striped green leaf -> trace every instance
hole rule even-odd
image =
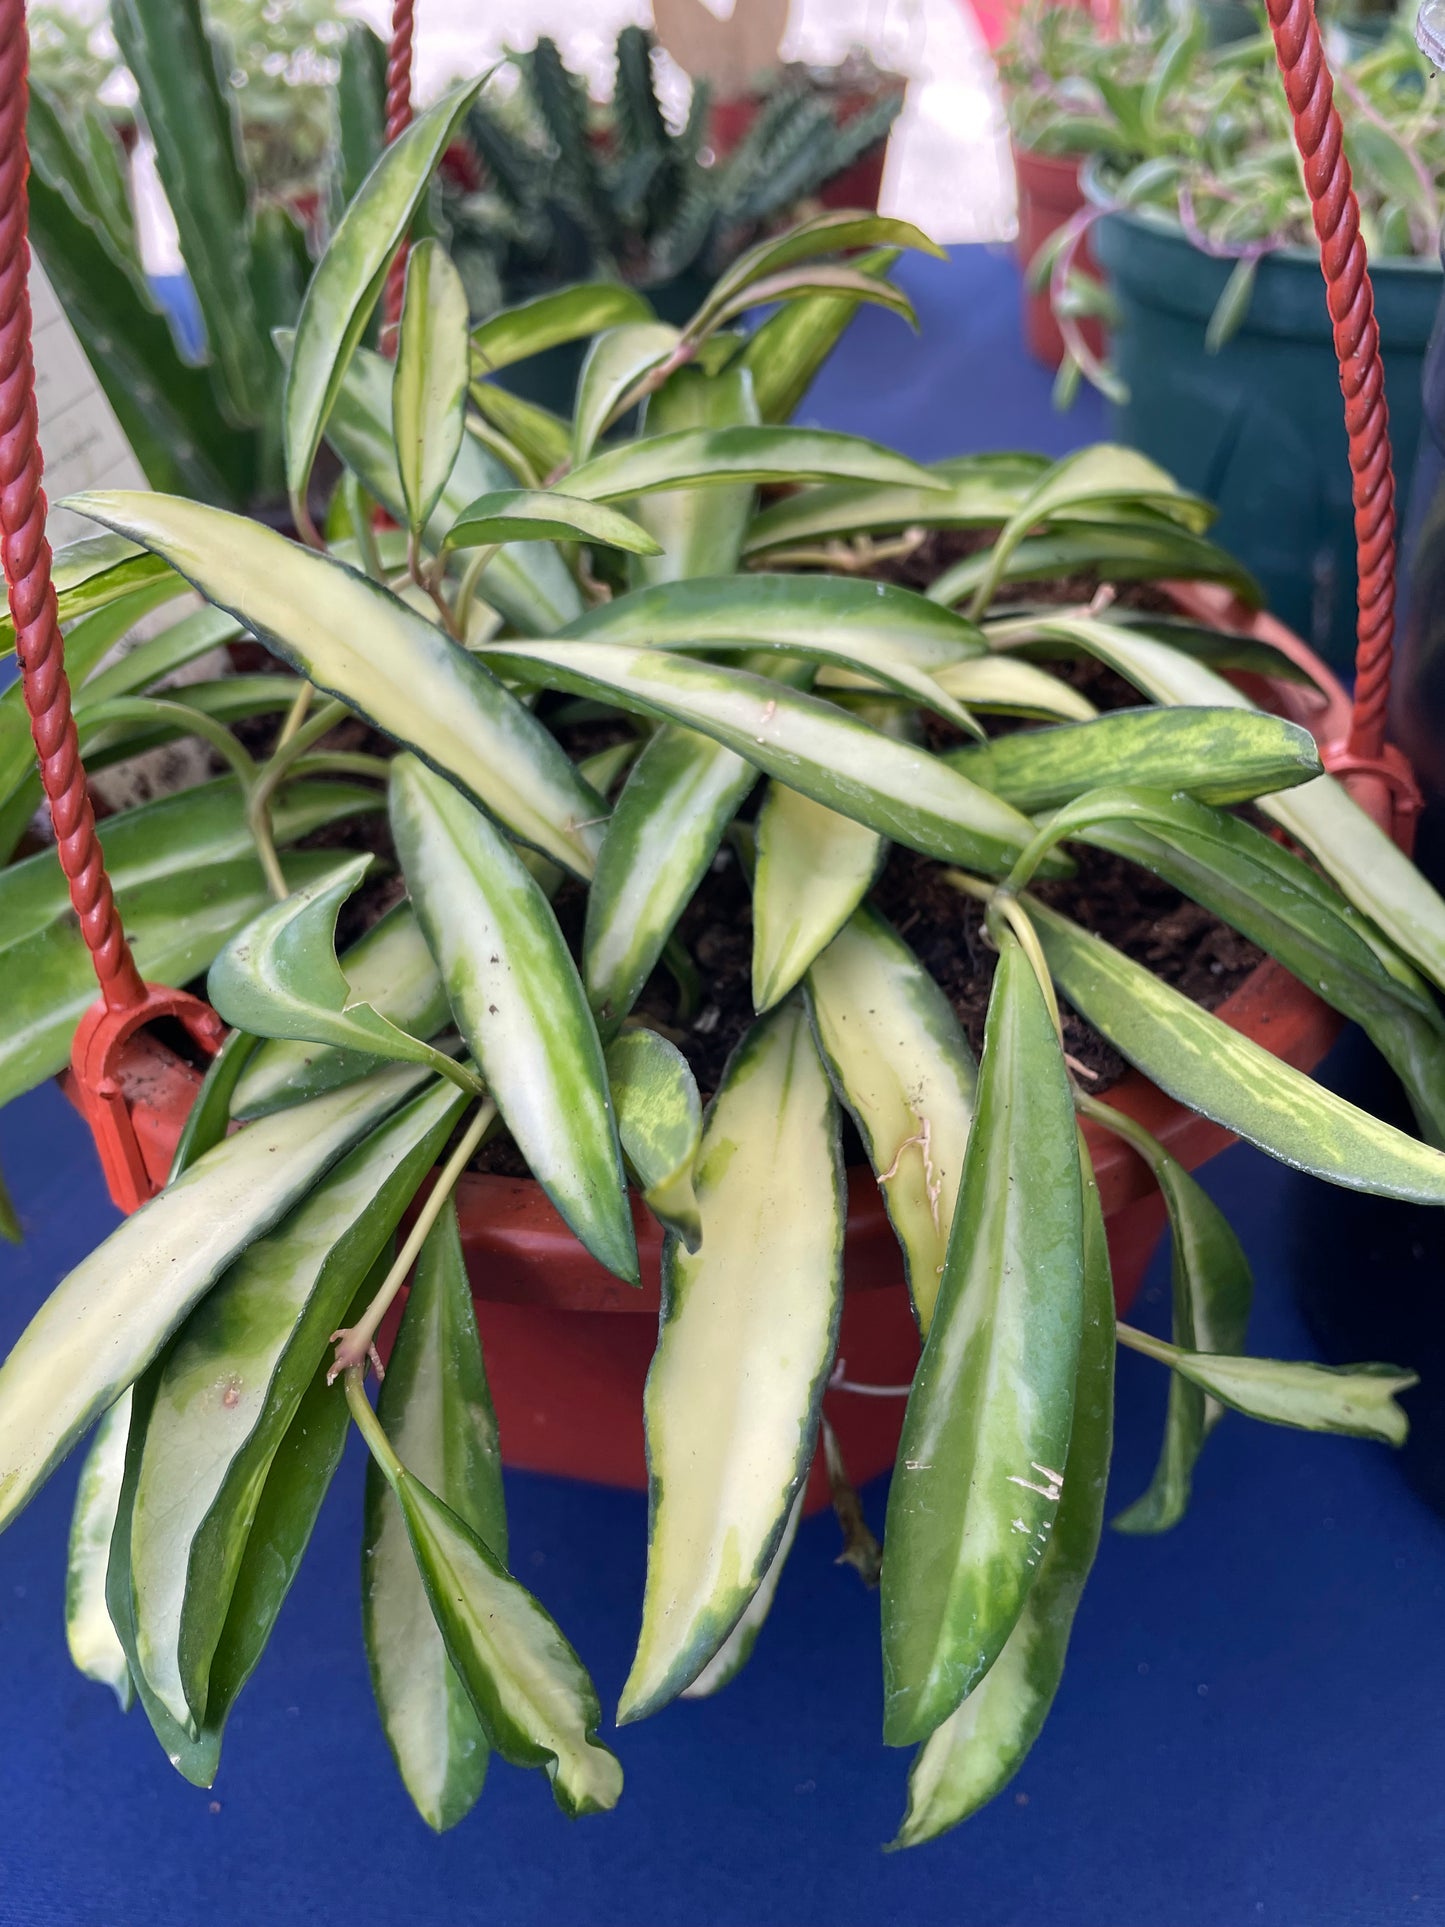
[[[858,534],[895,532],[914,527],[959,528],[992,527],[1006,520],[1050,466],[1044,457],[999,452],[970,456],[931,465],[932,486],[842,483],[807,489],[769,505],[753,519],[743,552],[750,557],[778,548],[821,544]]]
[[[644,1398],[650,1474],[648,1571],[639,1644],[619,1707],[619,1721],[637,1720],[659,1709],[696,1678],[735,1628],[768,1571],[812,1459],[823,1390],[834,1354],[842,1288],[843,1189],[834,1101],[799,1000],[758,1020],[734,1053],[708,1116],[694,1175],[703,1236],[695,1255],[670,1238],[664,1250],[662,1323]]]
[[[363,855],[344,860],[328,877],[277,904],[247,925],[222,951],[209,971],[208,1000],[226,1022],[259,1037],[299,1040],[425,1066],[465,1088],[481,1088],[454,1060],[393,1023],[358,996],[337,962],[334,945],[337,914],[370,867],[371,857]]]
[[[846,665],[975,731],[977,726],[935,678],[952,666],[984,653],[984,639],[974,626],[905,589],[850,578],[819,575],[737,574],[666,582],[635,591],[586,613],[561,633],[569,639],[635,644],[690,652],[766,650]],[[934,619],[940,613],[950,616],[942,625]]]
[[[879,834],[777,782],[769,783],[756,819],[756,859],[753,882],[752,996],[756,1010],[770,1009],[795,986],[852,915],[876,879],[888,846]]]
[[[907,294],[893,283],[842,264],[812,263],[766,276],[729,300],[717,313],[713,325],[721,327],[740,318],[754,308],[809,300],[818,297],[851,299],[854,303],[887,307],[907,321],[917,331],[919,319]]]
[[[576,640],[556,643],[492,643],[479,651],[505,672],[546,685],[606,697],[621,708],[699,730],[769,775],[910,848],[987,872],[1005,869],[1029,827],[1025,818],[929,754],[874,731],[835,706],[759,676],[644,647]]]
[[[432,1040],[448,1022],[450,1014],[445,989],[410,905],[402,901],[341,956],[340,964],[352,997],[378,1011],[385,1019],[416,1036]],[[256,1118],[365,1075],[384,1061],[373,1053],[281,1040],[267,1040],[248,1063],[238,1083],[233,1102],[233,1114],[243,1120]]]
[[[347,1149],[407,1097],[421,1073],[403,1066],[228,1137],[170,1187],[131,1216],[59,1284],[31,1320],[0,1368],[0,1526],[18,1513],[83,1432],[149,1365],[184,1317],[241,1251],[270,1228]]]
[[[699,335],[721,324],[742,296],[751,305],[767,299],[756,285],[800,263],[858,248],[885,246],[917,250],[942,258],[942,250],[913,224],[893,218],[851,210],[830,210],[792,225],[781,234],[768,237],[737,257],[717,280],[705,302],[687,326],[689,335]]]
[[[991,548],[989,566],[975,588],[969,610],[977,617],[989,605],[1011,554],[1032,530],[1056,517],[1060,509],[1086,506],[1096,514],[1100,506],[1123,502],[1145,504],[1195,534],[1204,533],[1215,513],[1201,498],[1183,492],[1167,473],[1135,450],[1112,444],[1098,444],[1064,457],[1038,480],[1000,530]]]
[[[617,510],[551,490],[502,490],[486,494],[467,506],[449,529],[441,545],[442,551],[521,541],[584,541],[645,555],[662,553],[660,546],[644,528]]]
[[[504,457],[510,450],[513,478],[538,483],[570,462],[571,425],[551,411],[490,381],[474,381],[469,394],[477,416],[468,419],[475,434],[488,441],[487,431],[502,441],[490,443]]]
[[[517,835],[578,875],[589,875],[600,838],[596,819],[607,812],[546,729],[478,661],[400,599],[355,571],[237,516],[169,497],[97,493],[74,498],[73,506],[110,526],[122,528],[172,563],[210,600],[228,609],[317,686],[341,697],[360,714],[454,779]]]
[[[1029,662],[992,653],[962,662],[939,672],[938,679],[947,691],[975,710],[1011,714],[1044,720],[1089,721],[1098,713],[1091,702],[1067,682]]]
[[[1060,522],[1043,534],[1024,538],[1009,554],[997,583],[1036,582],[1096,573],[1107,581],[1219,581],[1252,607],[1259,606],[1263,594],[1257,581],[1229,552],[1203,537],[1165,521],[1156,526],[1103,522],[1074,525]],[[930,598],[951,605],[967,600],[993,570],[992,550],[987,548],[958,560],[935,579],[926,592]]]
[[[539,1602],[516,1581],[480,1535],[401,1464],[359,1387],[348,1396],[352,1411],[398,1503],[411,1549],[447,1654],[492,1749],[513,1764],[546,1770],[558,1806],[571,1817],[610,1809],[621,1795],[622,1773],[618,1761],[595,1737],[602,1713],[592,1682],[564,1635]]]
[[[745,478],[726,486],[653,490],[632,504],[632,512],[662,546],[661,556],[640,558],[630,569],[633,583],[644,586],[701,576],[730,576],[737,568],[742,542],[754,506],[755,490]],[[639,439],[656,440],[683,434],[756,427],[759,420],[750,374],[736,365],[711,377],[694,365],[676,370],[661,389],[649,398],[643,410]]]
[[[57,550],[53,558],[52,581],[57,597],[59,619],[63,625],[116,603],[142,589],[166,581],[174,582],[173,595],[183,594],[185,585],[164,560],[120,536],[109,534],[82,539]],[[0,653],[13,652],[15,645],[14,621],[8,609],[0,613]]]
[[[1309,732],[1283,719],[1250,710],[1181,707],[1117,710],[1090,721],[1014,733],[946,753],[949,764],[1026,813],[1052,810],[1127,773],[1130,786],[1191,794],[1210,804],[1235,804],[1311,780],[1320,771],[1319,752]]]
[[[972,1054],[953,1008],[929,972],[880,915],[865,904],[810,967],[805,985],[816,1037],[838,1093],[856,1123],[902,1250],[915,1311],[926,1335],[943,1275],[975,1100],[977,1073]]]
[[[939,485],[929,471],[876,443],[837,431],[775,426],[742,426],[711,429],[685,429],[630,441],[593,457],[568,475],[568,492],[592,500],[615,500],[665,489],[837,479],[894,483],[926,490]]]
[[[692,1177],[702,1129],[701,1101],[694,1076],[682,1052],[653,1030],[637,1028],[624,1031],[607,1047],[606,1065],[622,1148],[643,1189],[644,1202],[667,1230],[673,1231],[692,1252],[701,1240],[701,1223]]]
[[[473,329],[471,341],[474,372],[482,377],[568,342],[584,339],[623,325],[656,322],[651,307],[640,293],[624,284],[600,280],[554,290],[498,311]]]
[[[458,792],[413,758],[401,757],[392,766],[391,815],[393,835],[417,916],[442,977],[460,1030],[528,1166],[574,1231],[601,1264],[629,1282],[639,1282],[636,1248],[601,1045],[574,965],[547,899],[506,840]]]
[[[294,502],[303,496],[315,455],[350,361],[370,319],[397,245],[403,240],[426,193],[432,175],[459,122],[481,84],[478,79],[454,88],[385,148],[336,229],[309,285],[297,324],[283,398],[286,485]]]
[[[85,1676],[112,1688],[122,1711],[129,1711],[136,1695],[126,1656],[106,1608],[106,1575],[124,1468],[131,1399],[127,1390],[99,1420],[82,1468],[73,1508],[68,1547],[65,1610],[67,1644],[73,1664]]]
[[[1418,1383],[1418,1375],[1387,1364],[1371,1363],[1337,1367],[1301,1362],[1190,1352],[1121,1324],[1120,1341],[1166,1365],[1214,1399],[1251,1417],[1292,1428],[1362,1437],[1399,1447],[1407,1437],[1408,1421],[1395,1398]]]
[[[507,1534],[499,1445],[454,1205],[449,1202],[422,1249],[378,1403],[378,1417],[407,1466],[502,1562],[507,1558]],[[423,1819],[439,1833],[456,1824],[473,1807],[485,1781],[490,1749],[473,1704],[448,1657],[411,1551],[401,1510],[385,1478],[373,1464],[368,1470],[363,1558],[363,1625],[373,1688],[386,1736],[404,1783]]]
[[[1112,1446],[1115,1325],[1108,1248],[1096,1184],[1086,1165],[1084,1173],[1084,1309],[1066,1473],[1054,1525],[1018,1621],[990,1670],[950,1717],[927,1738],[910,1768],[907,1812],[894,1845],[906,1848],[936,1837],[980,1809],[1009,1783],[1042,1729],[1061,1680],[1073,1619],[1100,1540]]]
[[[408,525],[418,537],[431,520],[449,480],[461,449],[468,380],[468,300],[460,275],[439,242],[427,237],[416,244],[408,258],[392,392],[392,422]]]
[[[819,293],[782,305],[750,334],[739,359],[751,376],[761,420],[772,423],[787,422],[793,417],[821,368],[857,313],[861,298],[851,293]],[[882,278],[900,258],[901,247],[878,247],[850,262],[855,271]]]
[[[595,336],[579,374],[570,459],[575,465],[586,461],[623,402],[641,379],[657,370],[676,347],[681,337],[677,329],[658,321],[626,323]]]
[[[1445,1155],[1363,1112],[1219,1020],[1108,944],[1040,904],[1029,905],[1053,978],[1070,1003],[1135,1066],[1190,1109],[1213,1120],[1286,1163],[1345,1187],[1421,1203],[1445,1203]]]
[[[896,1746],[923,1741],[950,1716],[994,1664],[1019,1618],[1055,1524],[1068,1450],[1080,1343],[1084,1243],[1080,1172],[1072,1099],[1062,1050],[1042,988],[1016,938],[1005,931],[990,1001],[977,1102],[938,1301],[906,1411],[887,1517],[882,1583],[885,1743]]]
[[[465,1098],[446,1084],[422,1093],[351,1149],[273,1230],[253,1241],[185,1320],[160,1369],[146,1430],[131,1519],[131,1562],[137,1659],[152,1691],[182,1725],[207,1717],[209,1679],[267,1470],[357,1293],[459,1117]]]
[[[801,1520],[807,1485],[797,1492],[777,1548],[748,1605],[723,1644],[679,1697],[693,1699],[710,1697],[736,1677],[748,1660],[769,1613]]]

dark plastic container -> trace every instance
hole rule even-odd
[[[1311,250],[1288,249],[1262,260],[1245,323],[1217,355],[1205,351],[1205,330],[1233,265],[1199,252],[1175,224],[1146,214],[1112,211],[1093,230],[1094,250],[1119,304],[1112,336],[1114,361],[1129,390],[1129,400],[1114,411],[1113,432],[1220,506],[1214,535],[1257,575],[1272,610],[1338,670],[1352,666],[1355,621],[1355,565],[1350,480],[1338,377],[1318,260]],[[1393,260],[1371,264],[1384,352],[1397,476],[1410,477],[1420,436],[1422,368],[1442,288],[1441,270],[1434,262]],[[1097,200],[1098,186],[1086,173],[1086,190]]]

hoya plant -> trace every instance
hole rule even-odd
[[[663,1227],[661,1321],[644,1407],[651,1476],[645,1602],[619,1723],[726,1685],[761,1639],[819,1438],[844,1293],[845,1156],[872,1168],[896,1234],[924,1346],[906,1406],[881,1558],[883,1741],[916,1749],[900,1841],[922,1841],[970,1814],[1009,1780],[1047,1715],[1105,1515],[1116,1342],[1156,1358],[1172,1382],[1158,1472],[1118,1523],[1158,1531],[1181,1516],[1202,1442],[1226,1405],[1270,1422],[1399,1442],[1407,1373],[1375,1364],[1339,1371],[1245,1355],[1249,1265],[1218,1209],[1161,1144],[1097,1093],[1085,1031],[1190,1109],[1325,1181],[1412,1201],[1445,1202],[1445,903],[1328,775],[1307,731],[1254,705],[1227,671],[1299,675],[1276,650],[1170,616],[1163,597],[1109,587],[1194,577],[1250,586],[1204,534],[1209,511],[1136,455],[1104,447],[1055,463],[1009,454],[933,464],[786,419],[861,301],[909,311],[871,250],[928,245],[901,222],[839,212],[767,240],[735,263],[684,327],[664,325],[615,285],[569,288],[470,326],[458,272],[434,244],[412,249],[394,363],[358,345],[392,253],[471,94],[464,88],[417,121],[371,172],[314,274],[287,357],[283,445],[300,542],[227,511],[162,494],[90,493],[71,504],[109,532],[60,555],[56,572],[86,753],[109,758],[184,732],[217,752],[214,782],[114,818],[104,843],[141,968],[176,983],[199,976],[231,1031],[183,1128],[170,1182],[55,1288],[0,1369],[0,1525],[93,1428],[71,1534],[67,1626],[78,1665],[141,1706],[175,1767],[209,1785],[231,1707],[261,1657],[353,1423],[372,1455],[362,1521],[364,1632],[380,1715],[408,1792],[433,1827],[450,1827],[476,1802],[491,1756],[546,1772],[566,1813],[611,1808],[623,1774],[578,1650],[510,1568],[498,1447],[456,1212],[456,1184],[480,1157],[510,1146],[595,1262],[628,1284],[640,1277],[632,1193]],[[1174,889],[1364,1026],[1410,1089],[1422,1135],[1392,1129],[1271,1055],[1091,927],[1072,880],[1103,852],[1138,889]],[[52,852],[0,870],[0,1093],[56,1072],[90,991]],[[1156,1175],[1174,1226],[1173,1338],[1116,1324],[1104,1219],[1081,1121],[1121,1134]],[[572,421],[522,412],[500,429],[480,404],[497,369],[568,339],[590,339]],[[714,954],[690,947],[690,911],[720,880],[751,960],[725,1065],[699,1051],[720,1010]],[[971,1047],[946,946],[910,944],[925,897],[958,906],[983,1023]],[[5,822],[24,824],[33,795],[15,694],[0,700]],[[206,604],[98,670],[118,632],[190,584]],[[249,637],[240,674],[168,693],[163,678],[195,652]],[[307,486],[323,438],[344,467],[324,532],[309,524]]]

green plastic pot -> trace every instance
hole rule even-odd
[[[1114,411],[1113,433],[1220,506],[1214,535],[1258,576],[1272,610],[1338,670],[1352,664],[1355,635],[1355,562],[1349,467],[1336,365],[1318,258],[1310,249],[1288,249],[1262,259],[1245,322],[1216,355],[1206,352],[1204,332],[1234,264],[1203,254],[1165,217],[1114,209],[1092,231],[1095,256],[1109,280],[1119,314],[1112,332],[1113,361],[1129,395]],[[1422,366],[1442,288],[1442,271],[1434,260],[1385,260],[1371,264],[1385,362],[1395,471],[1403,483],[1413,472],[1420,431]],[[1097,204],[1109,205],[1098,181],[1086,171],[1085,190]]]

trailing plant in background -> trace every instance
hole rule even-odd
[[[566,67],[553,40],[542,38],[489,85],[467,116],[464,133],[476,167],[470,179],[462,157],[453,156],[445,202],[454,252],[477,318],[525,295],[593,275],[607,275],[648,289],[690,271],[711,276],[763,229],[785,217],[885,139],[902,103],[894,93],[840,126],[830,97],[807,76],[786,72],[771,83],[753,123],[732,153],[716,157],[710,149],[710,94],[705,82],[694,86],[683,126],[671,126],[656,93],[651,35],[632,25],[617,38],[614,94],[607,104],[590,100],[585,82]]]
[[[1298,674],[1269,647],[1092,596],[1084,606],[1024,588],[1050,578],[1247,580],[1207,539],[1208,508],[1128,450],[916,464],[878,444],[785,421],[862,300],[908,311],[902,292],[838,253],[928,245],[904,223],[840,212],[768,239],[736,261],[681,329],[616,285],[574,287],[493,316],[470,333],[458,272],[435,244],[412,252],[394,367],[359,344],[392,252],[473,94],[465,88],[416,121],[371,173],[313,276],[289,352],[283,446],[299,523],[322,437],[343,465],[321,553],[226,511],[162,494],[89,494],[72,504],[110,532],[56,558],[86,753],[195,733],[228,770],[204,790],[125,813],[105,849],[142,969],[181,982],[202,971],[232,1033],[191,1112],[170,1184],[56,1287],[0,1369],[0,1524],[8,1523],[98,1420],[76,1501],[67,1618],[77,1663],[141,1705],[175,1766],[209,1785],[229,1712],[265,1647],[353,1422],[366,1438],[365,1635],[379,1709],[405,1784],[432,1826],[451,1826],[477,1799],[489,1755],[545,1771],[565,1812],[610,1808],[622,1786],[591,1679],[543,1605],[509,1572],[497,1445],[451,1195],[478,1148],[502,1129],[593,1258],[625,1282],[639,1277],[628,1176],[665,1230],[661,1326],[644,1408],[652,1475],[646,1600],[621,1721],[726,1684],[759,1639],[796,1519],[834,1358],[842,1289],[844,1114],[885,1194],[925,1344],[908,1403],[881,1564],[885,1742],[917,1746],[901,1842],[925,1840],[988,1801],[1016,1770],[1048,1711],[1103,1520],[1116,1329],[1104,1223],[1079,1117],[1122,1133],[1155,1170],[1176,1234],[1173,1341],[1117,1328],[1174,1380],[1158,1474],[1121,1524],[1155,1530],[1179,1517],[1202,1440],[1223,1404],[1269,1421],[1399,1442],[1408,1374],[1376,1365],[1339,1371],[1244,1356],[1249,1268],[1215,1206],[1143,1129],[1091,1095],[1061,1036],[1061,998],[1164,1091],[1280,1159],[1339,1185],[1445,1203],[1445,903],[1321,767],[1308,733],[1253,706],[1223,671]],[[1273,1057],[1062,911],[1047,887],[1091,848],[1118,854],[1228,922],[1370,1032],[1411,1091],[1423,1138],[1389,1128]],[[0,1095],[54,1073],[91,992],[50,853],[0,869]],[[705,1109],[688,1056],[686,911],[722,860],[748,882],[754,1006]],[[981,908],[992,981],[979,1062],[946,995],[869,895],[892,846]],[[572,338],[591,339],[571,423],[523,415],[515,437],[474,408],[496,369]],[[294,847],[309,830],[383,808],[406,895],[337,956],[337,917],[365,880],[369,855]],[[154,681],[193,653],[246,633],[270,649],[278,671],[157,694]],[[208,602],[111,668],[94,667],[130,622],[193,584]],[[928,555],[924,531],[978,532],[921,593],[874,577],[889,557]],[[0,697],[0,772],[13,822],[28,776],[19,703]],[[1103,715],[1058,665],[1103,662],[1143,699]],[[417,1267],[377,1406],[364,1386],[378,1331]],[[255,714],[285,718],[265,740],[232,727]],[[761,302],[778,308],[751,336],[731,325]]]
[[[1131,14],[1120,39],[1104,40],[1085,10],[1048,6],[1028,8],[999,60],[1012,132],[1019,146],[1043,153],[1091,158],[1090,189],[1100,207],[1114,205],[1179,225],[1197,248],[1237,262],[1207,333],[1210,348],[1222,346],[1246,315],[1258,261],[1280,248],[1317,246],[1269,34],[1264,29],[1219,46],[1208,44],[1206,15],[1196,9],[1149,24]],[[1335,86],[1367,246],[1373,259],[1436,256],[1445,188],[1445,124],[1437,76],[1403,28],[1392,28],[1378,44],[1338,70]],[[1033,265],[1036,278],[1051,274],[1061,323],[1101,309],[1104,292],[1072,273],[1072,259],[1093,212],[1064,229]],[[1092,356],[1078,357],[1076,327],[1065,332],[1086,374],[1099,375]]]
[[[199,365],[180,349],[149,288],[137,246],[125,160],[114,116],[88,86],[73,85],[79,57],[68,31],[49,65],[41,31],[29,113],[31,235],[45,270],[151,483],[235,507],[263,502],[277,494],[279,451],[276,430],[284,369],[271,338],[273,328],[293,325],[331,205],[344,207],[381,149],[383,53],[370,29],[338,21],[326,0],[277,7],[246,0],[115,0],[108,16],[118,52],[138,91],[137,114],[154,142],[158,175],[173,213],[206,344]]]

